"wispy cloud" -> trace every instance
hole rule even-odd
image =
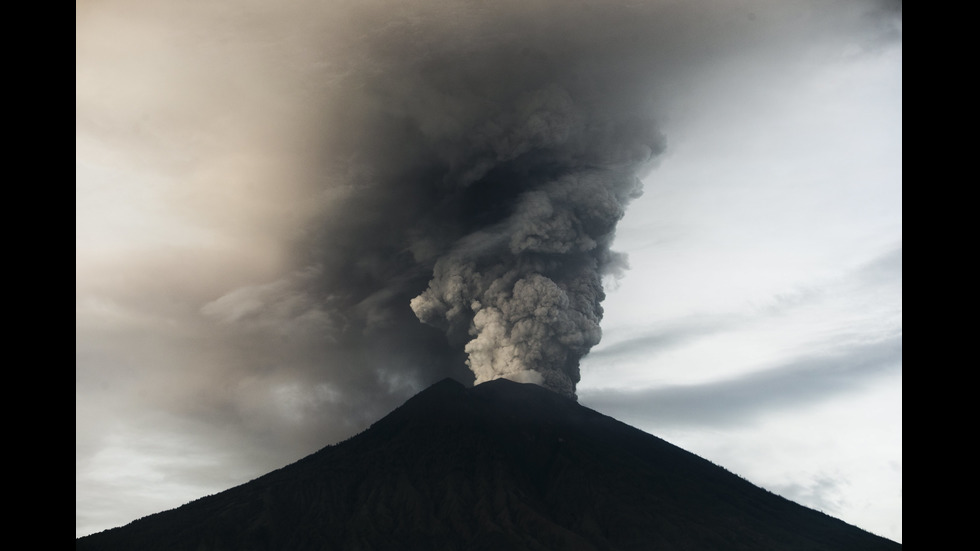
[[[697,385],[667,386],[634,391],[614,390],[582,390],[580,400],[584,405],[616,417],[642,419],[658,425],[702,425],[719,426],[740,423],[771,412],[831,400],[837,395],[860,389],[875,378],[901,372],[902,358],[902,339],[900,335],[882,341],[848,346],[794,359],[781,365],[735,377]]]

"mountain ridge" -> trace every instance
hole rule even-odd
[[[833,550],[901,549],[901,545],[775,495],[706,460],[658,438],[538,386],[500,379],[469,388],[447,378],[425,389],[362,432],[244,484],[76,541],[76,549],[378,549],[557,549],[608,550],[649,549],[778,549]]]

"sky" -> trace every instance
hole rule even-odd
[[[76,536],[93,533],[230,488],[357,433],[420,390],[446,376],[468,383],[502,377],[542,384],[699,455],[765,488],[892,540],[902,541],[902,31],[900,2],[783,1],[509,2],[283,2],[272,6],[259,1],[149,2],[109,0],[76,3]]]

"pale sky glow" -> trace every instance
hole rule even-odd
[[[769,370],[791,369],[798,358],[900,338],[902,333],[901,238],[901,49],[896,48],[865,57],[847,59],[785,86],[780,95],[734,90],[751,108],[734,110],[720,102],[705,102],[708,110],[688,113],[688,120],[674,120],[670,151],[647,181],[645,195],[634,203],[617,230],[617,246],[630,254],[631,270],[607,291],[604,339],[585,360],[580,395],[589,406],[591,390],[649,391],[649,397],[608,412],[715,462],[771,490],[901,542],[901,353],[877,373],[819,398],[789,395],[785,403],[766,414],[765,398],[759,397],[759,413],[726,421],[694,414],[664,415],[671,396],[686,388],[686,403],[697,403],[698,388]],[[800,391],[772,383],[774,394]],[[660,402],[649,415],[642,414],[643,403]],[[734,415],[743,406],[734,403],[722,415]],[[703,425],[725,422],[713,430]]]
[[[352,74],[384,74],[385,51],[350,50],[374,18],[390,18],[396,36],[402,20],[425,22],[444,7],[397,11],[383,0],[364,8],[299,0],[274,9],[259,2],[110,2],[76,7],[76,536],[97,532],[238,485],[359,432],[431,382],[442,369],[417,365],[425,356],[399,352],[397,339],[360,348],[338,341],[352,312],[368,316],[395,291],[383,289],[349,309],[330,275],[332,255],[315,267],[306,258],[331,243],[329,220],[359,220],[345,208],[358,189],[331,180],[383,178],[386,166],[361,161],[353,144],[372,144],[337,113],[399,110],[335,85]],[[901,3],[797,2],[749,1],[732,26],[713,27],[727,12],[711,1],[672,13],[682,30],[650,59],[668,75],[650,86],[666,148],[617,227],[613,249],[629,254],[629,269],[606,277],[602,340],[582,361],[578,401],[704,457],[767,489],[882,536],[902,542],[902,70]],[[447,118],[431,121],[434,134],[468,112],[443,98],[421,97]],[[460,26],[485,14],[463,10]],[[732,36],[711,42],[705,28]]]

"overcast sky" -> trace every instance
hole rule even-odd
[[[581,362],[578,401],[696,453],[776,493],[898,542],[902,540],[902,66],[900,2],[783,1],[599,2],[419,2],[410,8],[394,2],[147,2],[108,0],[76,3],[76,536],[85,535],[227,489],[359,432],[419,390],[447,375],[472,383],[457,333],[421,324],[408,303],[423,290],[441,288],[436,266],[454,266],[512,224],[472,232],[468,223],[448,223],[453,204],[426,182],[480,181],[488,162],[511,163],[545,149],[553,165],[598,149],[588,164],[637,170],[644,187],[617,226],[611,249],[628,254],[628,270],[615,260],[605,263],[602,339]],[[588,130],[598,128],[628,129],[629,140]]]

